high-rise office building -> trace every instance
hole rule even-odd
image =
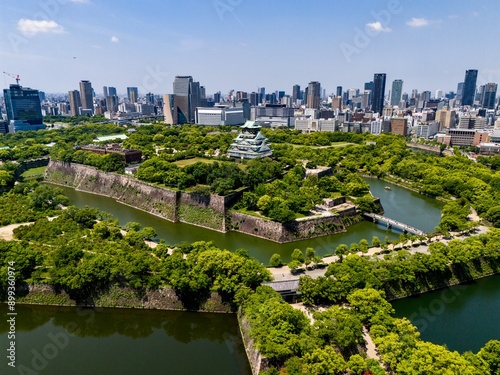
[[[384,106],[385,85],[386,81],[386,73],[374,73],[373,96],[373,111],[382,115],[382,113]]]
[[[112,95],[116,96],[117,95],[117,91],[115,87],[108,87],[108,96],[114,96]]]
[[[259,94],[255,92],[251,92],[249,96],[249,101],[251,106],[257,106],[259,102]]]
[[[456,100],[461,103],[463,96],[463,92],[464,82],[459,82],[457,86],[457,91]]]
[[[117,95],[108,95],[110,96],[106,97],[106,106],[108,111],[111,112],[115,113],[118,112],[119,99]]]
[[[191,123],[195,123],[195,110],[197,107],[201,107],[201,103],[202,95],[199,82],[194,82],[192,76],[176,76],[173,84],[174,94],[174,122],[178,124]]]
[[[8,89],[4,89],[4,94],[5,108],[9,125],[9,131],[12,132],[28,130],[33,130],[44,129],[40,98],[38,90],[20,86],[19,84],[11,84]]]
[[[374,82],[372,81],[368,81],[370,82],[365,82],[364,87],[364,92],[369,91],[369,97],[368,102],[369,100],[369,106],[373,108],[373,100]]]
[[[478,70],[470,69],[472,70],[466,70],[463,89],[462,98],[461,104],[465,106],[466,105],[472,106],[474,104],[474,100],[476,91],[476,86],[477,80]]]
[[[420,101],[424,101],[427,102],[431,100],[431,92],[429,91],[423,91],[420,96]]]
[[[316,81],[311,81],[308,86],[307,97],[307,102],[306,107],[309,108],[319,109],[320,107],[320,102],[321,88],[320,83]]]
[[[69,101],[70,107],[70,112],[71,116],[78,116],[80,113],[81,102],[80,93],[78,90],[73,90],[68,92]]]
[[[146,96],[146,102],[149,104],[155,104],[155,98],[153,93],[147,93]]]
[[[89,110],[93,112],[94,109],[93,104],[93,92],[92,88],[91,83],[90,81],[82,80],[79,85],[80,85],[80,89],[81,107],[84,110]]]
[[[292,102],[295,104],[298,99],[301,99],[300,95],[301,91],[300,89],[300,85],[297,84],[293,86],[292,93]]]
[[[176,76],[173,84],[174,98],[174,102],[173,119],[175,124],[182,124],[190,122],[190,102],[189,98],[190,94],[191,84],[193,82],[193,78],[190,76]]]
[[[138,99],[138,88],[136,87],[127,87],[127,96],[130,103],[137,103]]]
[[[484,88],[481,106],[484,108],[489,109],[494,109],[496,100],[497,84],[495,83],[487,83]]]
[[[190,113],[189,122],[190,123],[195,123],[195,111],[197,107],[201,107],[201,98],[202,98],[201,94],[200,83],[194,81],[190,83],[189,106],[190,110],[189,115]]]
[[[265,99],[265,87],[261,87],[259,90],[260,96],[260,103],[263,103]]]
[[[403,82],[401,79],[397,79],[392,82],[391,97],[391,106],[399,106],[402,96],[402,92]]]
[[[108,88],[107,86],[103,86],[103,94],[104,98],[107,98],[108,94],[109,96],[108,92]]]
[[[215,93],[214,94],[214,103],[216,104],[220,103],[221,99],[221,93],[220,91]]]
[[[336,91],[336,96],[338,97],[342,97],[342,93],[343,89],[342,86],[337,86]]]

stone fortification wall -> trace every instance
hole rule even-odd
[[[275,242],[282,243],[318,237],[346,231],[346,227],[354,222],[359,221],[356,215],[352,213],[354,215],[314,217],[304,220],[289,222],[283,224],[276,222],[237,212],[229,212],[228,216],[231,224],[229,228],[239,232],[268,239]]]
[[[214,195],[205,196],[196,194],[184,193],[156,186],[140,181],[128,176],[103,172],[92,167],[79,164],[51,161],[46,172],[46,180],[61,185],[72,187],[78,190],[115,198],[118,202],[123,203],[175,222],[180,221],[221,231],[225,231],[224,220],[225,209],[224,204],[225,197]]]

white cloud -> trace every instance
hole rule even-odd
[[[119,40],[116,36],[112,36],[111,38],[111,42],[116,43],[120,42],[119,41]]]
[[[423,27],[429,25],[429,21],[427,19],[423,18],[414,18],[416,17],[412,18],[408,21],[406,23],[408,26],[413,27]]]
[[[382,22],[376,21],[378,22],[368,23],[366,24],[366,28],[367,26],[371,31],[380,32],[389,32],[393,31],[388,27],[384,27],[381,23]]]
[[[39,20],[21,19],[18,22],[18,30],[26,36],[33,36],[39,33],[64,33],[64,28],[55,21]]]

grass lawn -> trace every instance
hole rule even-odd
[[[27,177],[42,175],[44,174],[47,167],[45,166],[41,167],[38,167],[29,169],[25,171],[21,174],[21,176],[26,178]]]
[[[214,162],[216,160],[202,158],[200,157],[197,157],[193,158],[180,160],[173,162],[175,164],[182,168],[186,166],[194,164],[198,162],[206,163],[210,164]]]
[[[292,144],[288,143],[293,147],[296,148],[304,147],[308,147],[316,149],[328,148],[343,147],[350,145],[355,145],[355,143],[345,142],[335,142],[328,146],[322,146],[302,145]]]
[[[182,168],[186,166],[194,164],[198,162],[206,163],[209,164],[213,163],[218,160],[216,160],[203,158],[199,157],[194,158],[179,160],[172,163]],[[247,167],[247,165],[239,163],[235,164],[242,170],[244,171]]]

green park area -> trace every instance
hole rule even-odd
[[[269,362],[269,369],[260,373],[268,375],[290,374],[401,374],[406,375],[443,374],[499,374],[500,342],[493,339],[476,352],[459,353],[421,339],[417,328],[407,319],[397,319],[387,297],[417,294],[441,285],[443,281],[460,282],[498,272],[500,268],[500,234],[498,229],[460,241],[429,243],[429,253],[413,253],[409,250],[388,251],[378,258],[352,254],[346,244],[334,249],[340,260],[329,265],[323,277],[299,279],[299,287],[304,305],[322,308],[312,314],[313,319],[284,301],[278,292],[261,283],[272,280],[270,272],[243,249],[234,251],[222,250],[209,242],[174,245],[159,244],[152,249],[143,240],[155,237],[154,229],[133,222],[120,229],[116,220],[91,208],[60,210],[70,202],[59,189],[35,181],[15,183],[17,161],[48,155],[54,160],[92,165],[104,171],[122,173],[124,163],[114,156],[93,154],[74,149],[74,144],[87,144],[98,135],[115,134],[123,130],[117,126],[100,124],[45,131],[10,134],[0,138],[0,147],[10,147],[2,151],[0,170],[2,225],[31,222],[14,230],[12,241],[0,241],[1,264],[16,263],[16,281],[28,284],[44,284],[66,292],[75,300],[82,301],[105,294],[110,285],[133,289],[139,292],[169,288],[189,307],[214,292],[245,320],[256,347]],[[284,222],[305,213],[326,197],[349,196],[363,212],[374,209],[367,193],[369,188],[360,173],[403,181],[423,195],[447,199],[436,231],[444,235],[472,229],[468,216],[473,208],[485,224],[500,228],[500,156],[478,157],[476,163],[463,156],[444,157],[408,150],[404,138],[388,134],[379,135],[338,133],[326,134],[301,134],[290,130],[262,131],[273,145],[273,158],[248,161],[244,171],[233,161],[223,157],[208,160],[204,156],[218,150],[223,156],[235,136],[230,128],[214,134],[200,126],[173,127],[158,124],[140,127],[123,142],[123,147],[141,150],[145,159],[136,175],[137,179],[183,190],[202,188],[213,194],[224,195],[243,187],[249,187],[235,207],[245,212],[258,212],[273,220]],[[302,160],[333,169],[330,176],[307,175]],[[366,356],[366,331],[378,349],[379,361]],[[291,257],[301,263],[316,262],[313,248]],[[0,271],[1,298],[6,301],[8,272],[5,266]],[[24,172],[30,176],[41,172],[41,168]],[[358,245],[360,250],[366,249],[369,243],[365,240]],[[167,151],[156,156],[155,145]],[[50,150],[42,145],[57,142]],[[57,217],[50,222],[46,216]]]
[[[175,161],[176,162],[172,163],[182,168],[187,166],[195,164],[199,162],[202,163],[210,164],[214,162],[214,160],[210,159],[203,158],[199,157],[194,157],[192,158]]]
[[[34,177],[43,176],[47,167],[46,166],[42,166],[42,167],[31,168],[26,170],[20,175],[24,178],[29,178]]]

